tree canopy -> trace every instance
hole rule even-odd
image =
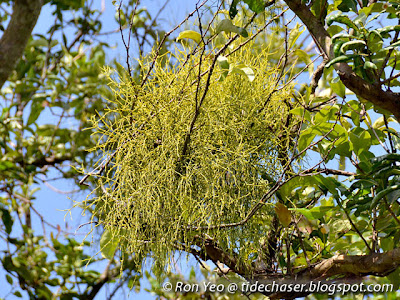
[[[50,1],[57,18],[47,35],[30,35],[44,2],[15,1],[12,16],[5,12],[4,18],[10,20],[0,40],[1,59],[0,78],[2,82],[2,158],[0,162],[2,195],[0,209],[2,238],[8,245],[1,258],[12,293],[20,296],[23,289],[32,297],[94,298],[105,283],[121,278],[114,291],[126,284],[132,289],[145,273],[149,279],[154,293],[163,298],[220,297],[220,293],[182,293],[161,289],[164,280],[195,282],[197,277],[181,278],[171,270],[176,251],[195,258],[208,282],[276,282],[280,284],[322,282],[327,284],[354,283],[378,283],[391,289],[357,292],[358,297],[397,297],[399,284],[400,238],[399,165],[400,136],[398,124],[400,112],[398,48],[400,7],[397,1],[351,0],[302,0],[268,1],[261,0],[203,1],[196,3],[183,21],[170,29],[162,27],[138,1],[115,2],[116,18],[125,50],[126,61],[112,64],[105,61],[106,42],[92,43],[101,32],[100,12],[89,5],[72,1]],[[74,205],[90,215],[94,236],[101,231],[100,250],[108,264],[103,273],[83,268],[87,258],[90,264],[100,258],[87,252],[94,245],[84,241],[81,245],[69,236],[59,241],[53,234],[36,234],[29,217],[35,212],[34,184],[44,176],[50,177],[50,168],[55,168],[63,178],[71,178],[82,188],[90,190],[90,196]],[[240,289],[232,297],[291,299],[307,296],[324,299],[326,295],[304,291],[264,291],[259,294]],[[58,124],[40,124],[40,118],[47,110],[59,117]],[[62,34],[65,23],[76,29],[76,35],[71,38]],[[31,16],[18,24],[19,13],[29,10]],[[212,262],[220,279],[215,278],[205,262]],[[69,128],[62,125],[66,118],[72,118],[76,126]],[[15,236],[16,219],[22,227],[22,236]],[[76,10],[73,19],[68,23],[68,10]],[[146,272],[145,262],[150,260],[152,275]],[[138,47],[136,51],[131,46],[131,37]],[[38,215],[45,226],[46,216]],[[47,257],[53,252],[57,260]],[[15,279],[21,289],[12,284]]]

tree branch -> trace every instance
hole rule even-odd
[[[0,88],[2,87],[22,55],[34,27],[38,19],[43,4],[43,0],[15,0],[13,8],[13,13],[9,24],[0,40]]]
[[[315,172],[318,173],[323,173],[331,175],[351,176],[356,176],[357,174],[357,173],[346,171],[333,169],[325,168],[317,168],[313,169],[310,169],[303,173],[304,174],[310,174]]]
[[[197,236],[197,245],[205,251],[206,257],[204,257],[211,260],[215,263],[219,262],[225,265],[234,272],[242,276],[246,275],[250,275],[253,273],[251,269],[244,264],[238,261],[238,260],[233,254],[229,254],[219,247],[215,241],[211,237],[205,238]]]
[[[64,162],[67,161],[73,160],[74,157],[70,154],[67,153],[60,157],[53,156],[55,155],[49,156],[44,156],[41,158],[32,162],[32,163],[29,164],[36,166],[37,167],[41,167],[46,166],[59,164]]]
[[[103,286],[111,279],[115,278],[120,274],[120,270],[117,268],[110,270],[110,265],[111,267],[112,260],[110,260],[107,265],[105,269],[96,282],[88,288],[84,295],[85,299],[94,299],[95,297]]]
[[[396,248],[384,253],[375,253],[367,255],[356,255],[352,256],[342,255],[336,255],[298,273],[297,275],[304,279],[308,279],[327,278],[338,275],[346,275],[344,276],[354,275],[360,277],[371,275],[382,277],[386,276],[397,269],[400,264],[400,248]]]
[[[274,280],[277,284],[302,283],[308,283],[315,280],[322,281],[332,279],[329,283],[337,283],[336,279],[339,277],[346,279],[350,278],[355,279],[360,279],[365,276],[371,275],[384,277],[396,270],[400,264],[400,248],[396,248],[392,250],[384,253],[375,253],[367,255],[357,255],[353,256],[341,255],[336,255],[304,269],[289,277],[284,277],[281,274],[279,279],[276,274],[274,276],[268,275],[257,275],[251,281],[256,281],[263,283]],[[297,294],[293,292],[289,295],[282,293],[269,293],[270,299],[292,299],[305,296],[310,293],[299,292]]]

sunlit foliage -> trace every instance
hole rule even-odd
[[[281,126],[287,119],[290,108],[291,85],[283,86],[279,91],[275,90],[274,75],[277,71],[268,62],[268,48],[255,55],[252,51],[252,44],[248,43],[231,52],[227,50],[224,57],[218,47],[208,51],[195,51],[178,47],[172,52],[167,54],[167,61],[173,63],[169,68],[160,62],[163,58],[154,58],[155,64],[151,71],[152,59],[147,65],[140,61],[145,74],[150,71],[150,75],[143,85],[125,81],[121,76],[113,77],[114,72],[109,69],[105,72],[110,78],[110,87],[117,97],[107,113],[93,120],[101,141],[93,150],[102,151],[105,160],[113,158],[99,184],[100,196],[89,202],[88,207],[94,208],[94,214],[114,237],[102,246],[115,248],[118,242],[121,247],[139,257],[151,251],[154,259],[161,261],[169,257],[173,250],[196,244],[196,235],[201,231],[217,238],[221,244],[232,251],[241,249],[246,261],[253,252],[248,244],[259,241],[261,232],[270,219],[271,205],[267,205],[242,228],[219,228],[228,224],[242,221],[260,201],[271,183],[267,178],[276,178],[281,174],[283,164],[278,153],[280,149],[288,147],[290,126]],[[232,43],[232,49],[240,45],[243,40]]]

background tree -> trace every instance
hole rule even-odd
[[[393,124],[399,116],[397,85],[397,54],[399,25],[397,24],[399,9],[397,2],[385,1],[294,1],[278,2],[248,1],[227,3],[226,12],[222,2],[210,22],[204,22],[201,17],[206,1],[199,4],[188,17],[197,16],[197,29],[192,31],[179,31],[178,40],[191,39],[160,61],[159,52],[163,43],[146,59],[140,61],[144,77],[137,83],[120,77],[110,82],[117,97],[112,108],[94,124],[103,138],[96,149],[103,149],[104,157],[96,174],[99,179],[98,194],[89,202],[99,225],[106,227],[102,242],[102,251],[109,254],[121,249],[125,259],[128,251],[137,262],[150,255],[155,261],[154,269],[162,281],[164,268],[175,249],[192,254],[200,261],[212,260],[223,274],[231,271],[243,280],[277,280],[282,283],[321,280],[327,283],[341,283],[368,278],[369,282],[389,282],[398,288],[399,249],[397,245],[399,220],[397,151],[399,135]],[[276,21],[284,30],[271,30],[282,35],[281,54],[277,62],[275,76],[269,77],[268,66],[259,64],[266,61],[269,54],[259,54],[257,36]],[[289,8],[303,23],[316,46],[311,56],[296,41],[301,35],[300,27],[282,17]],[[309,83],[290,92],[290,83],[299,78],[302,72],[312,68],[312,59],[321,63],[313,72]],[[266,293],[270,298],[296,298],[310,293]],[[287,61],[296,57],[306,63],[300,72]],[[256,109],[249,104],[256,98],[262,108]],[[101,126],[108,121],[119,129]],[[249,60],[246,50],[249,45],[253,47]],[[234,110],[239,100],[242,114]],[[273,115],[262,115],[266,106]],[[229,122],[233,119],[238,124],[242,132]],[[234,81],[239,90],[234,90],[229,81]],[[217,110],[213,101],[217,101],[223,109]],[[274,125],[261,122],[272,118]],[[280,111],[274,111],[274,104],[279,103]],[[394,298],[396,292],[386,293]],[[266,79],[268,84],[256,81]]]
[[[0,41],[2,90],[1,141],[1,237],[4,242],[1,259],[12,294],[37,298],[65,297],[94,298],[107,282],[114,282],[122,270],[122,280],[113,286],[110,297],[126,283],[132,288],[143,274],[143,260],[151,255],[156,263],[153,268],[156,279],[148,274],[154,292],[163,297],[177,297],[163,291],[160,284],[164,279],[178,279],[164,269],[175,250],[190,252],[203,266],[203,261],[212,260],[225,280],[279,280],[283,283],[295,279],[309,281],[315,279],[333,282],[360,280],[369,275],[370,282],[391,283],[398,288],[398,157],[396,153],[399,139],[394,118],[398,118],[397,70],[398,6],[395,1],[256,1],[200,2],[182,23],[170,30],[160,31],[153,17],[135,1],[116,2],[118,29],[125,33],[121,39],[126,51],[125,69],[116,65],[118,76],[110,84],[111,92],[101,84],[110,82],[100,68],[106,63],[100,17],[101,11],[86,3],[74,1],[51,1],[46,4],[55,11],[55,21],[43,35],[31,35],[44,1],[4,1],[1,11],[5,29]],[[104,260],[94,255],[88,243],[80,244],[59,226],[52,228],[35,207],[35,185],[54,176],[97,185],[92,198],[82,204],[93,217],[92,224],[104,231],[101,241],[103,256],[110,258],[102,273],[83,266]],[[78,173],[99,159],[104,158],[94,171],[81,179]],[[34,214],[43,222],[43,231],[32,226]],[[271,298],[291,298],[305,295],[274,293]],[[133,40],[138,47],[139,64],[134,61]],[[158,110],[169,106],[170,111],[161,118]],[[91,117],[99,134],[91,136],[92,132]],[[94,147],[102,151],[89,154],[84,150]],[[101,95],[110,100],[106,111]],[[307,30],[296,23],[295,16],[303,22]],[[47,117],[55,115],[58,121],[50,123]]]
[[[37,197],[37,190],[45,185],[51,186],[55,180],[62,179],[78,183],[80,179],[78,170],[92,165],[96,155],[89,155],[86,150],[96,144],[96,139],[91,134],[89,118],[103,111],[103,97],[113,97],[105,85],[105,78],[102,74],[102,69],[106,62],[106,52],[110,49],[107,42],[110,34],[126,34],[127,30],[133,30],[140,49],[151,47],[159,34],[157,21],[146,9],[127,2],[105,10],[106,1],[75,1],[65,0],[43,1],[16,0],[12,1],[2,1],[0,8],[1,29],[0,50],[0,84],[1,88],[0,141],[0,248],[2,297],[9,298],[14,296],[33,299],[76,298],[93,299],[103,287],[111,282],[109,292],[110,298],[125,285],[132,287],[138,284],[137,271],[129,261],[122,268],[118,261],[110,261],[98,256],[90,260],[98,250],[87,242],[81,243],[80,239],[76,240],[74,233],[77,228],[50,222],[48,212],[41,214],[38,204],[51,200]],[[135,16],[135,22],[129,25],[115,22],[112,28],[104,28],[103,23],[105,12],[113,16],[119,10],[114,20],[119,20],[119,16]],[[42,31],[37,30],[32,33],[41,12],[50,15],[47,24],[41,23]],[[122,269],[124,274],[119,282],[115,283]],[[37,219],[42,226],[35,226]]]

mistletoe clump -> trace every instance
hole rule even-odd
[[[278,154],[280,147],[287,147],[290,127],[281,123],[287,120],[290,108],[287,104],[292,90],[290,84],[276,89],[275,78],[277,71],[268,64],[268,48],[256,54],[252,50],[252,44],[248,43],[231,52],[216,49],[209,51],[178,50],[161,57],[154,56],[139,62],[143,74],[148,74],[142,82],[137,84],[122,76],[113,77],[114,72],[110,69],[105,72],[110,79],[110,87],[115,94],[107,113],[94,120],[94,126],[102,137],[95,150],[99,150],[104,154],[103,161],[107,162],[106,172],[99,176],[99,187],[93,201],[86,205],[94,210],[94,215],[106,229],[106,242],[102,245],[104,252],[115,251],[118,244],[125,253],[132,253],[141,258],[150,253],[158,261],[166,260],[175,249],[187,250],[199,243],[199,234],[217,238],[220,244],[231,251],[237,250],[252,241],[258,242],[260,233],[270,217],[271,206],[266,205],[242,226],[228,226],[243,220],[260,201],[270,185],[270,178],[276,178],[282,170],[282,162]],[[252,255],[252,247],[246,247],[245,256]]]

